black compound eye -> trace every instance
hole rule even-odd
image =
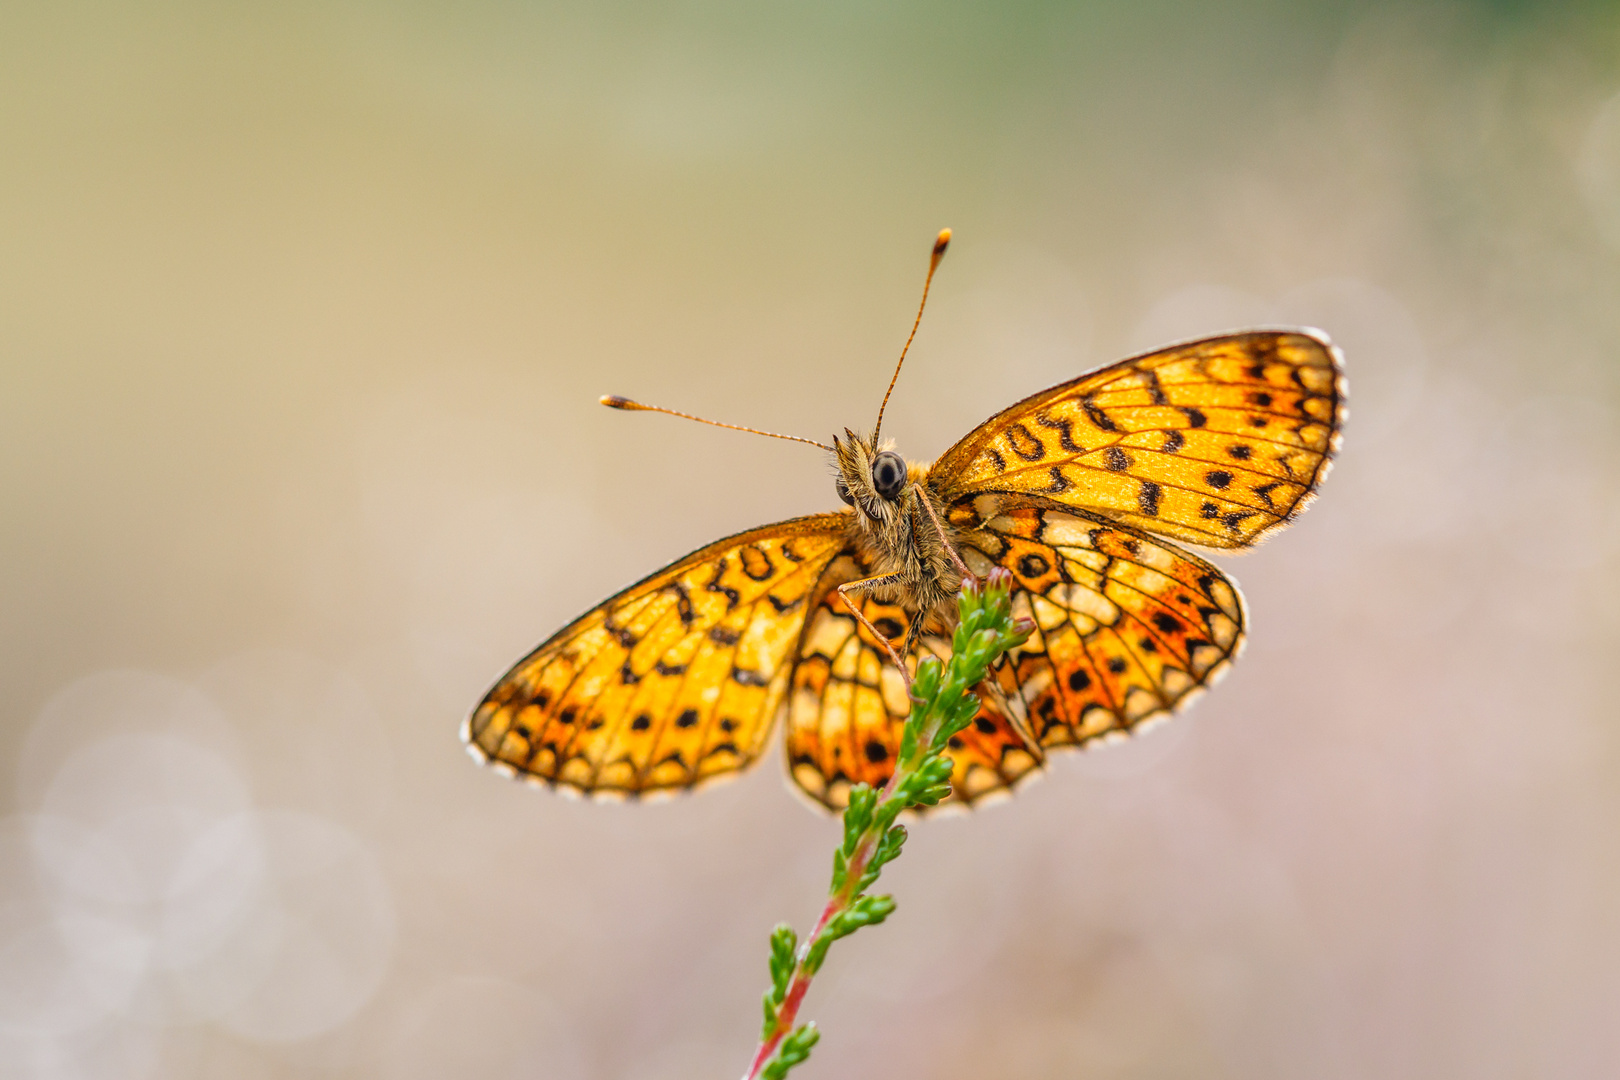
[[[872,477],[874,486],[878,494],[885,499],[892,501],[897,497],[906,484],[907,472],[904,460],[894,451],[884,451],[875,458],[872,465]]]
[[[852,496],[845,481],[842,477],[838,477],[835,481],[835,486],[838,497],[844,502],[849,505],[853,505],[854,501]]]

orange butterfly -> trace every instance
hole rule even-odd
[[[1221,674],[1243,643],[1247,614],[1237,586],[1219,569],[1171,541],[1222,549],[1246,549],[1294,519],[1317,490],[1339,441],[1345,390],[1338,351],[1319,330],[1254,330],[1180,344],[1108,366],[1025,399],[989,419],[930,465],[906,461],[878,440],[882,408],[870,439],[850,432],[833,444],[837,494],[850,508],[764,526],[710,544],[613,596],[554,635],[501,678],[465,723],[462,737],[475,756],[517,776],[593,796],[637,796],[685,789],[735,773],[760,757],[777,717],[785,717],[787,763],[793,780],[816,801],[837,809],[857,781],[880,786],[888,779],[909,705],[908,685],[918,648],[946,656],[962,576],[1004,567],[1014,575],[1014,611],[1038,627],[980,686],[981,712],[952,743],[954,799],[969,803],[1009,788],[1043,763],[1047,750],[1133,729],[1182,705]],[[935,245],[929,283],[950,238],[946,229]],[[617,408],[650,409],[621,398],[602,399]]]

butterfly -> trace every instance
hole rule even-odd
[[[960,583],[1001,566],[1013,575],[1013,613],[1036,624],[1030,639],[1005,657],[979,688],[980,712],[951,745],[953,801],[967,805],[1010,789],[1043,766],[1048,751],[1134,731],[1184,705],[1223,674],[1245,640],[1245,601],[1231,577],[1180,544],[1223,550],[1248,549],[1293,520],[1314,496],[1339,445],[1346,393],[1339,352],[1324,333],[1309,329],[1259,329],[1177,344],[1104,367],[1024,399],[989,418],[931,464],[908,462],[879,439],[883,408],[869,438],[846,429],[830,446],[842,510],[795,518],[719,539],[624,589],[557,632],[502,676],[463,725],[463,739],[473,756],[511,774],[576,794],[629,798],[679,791],[735,775],[763,755],[774,726],[784,726],[788,773],[805,795],[830,809],[844,806],[855,783],[881,786],[890,776],[909,707],[909,675],[924,650],[946,658]],[[950,238],[948,229],[934,246],[929,283]],[[620,398],[602,399],[622,409],[654,409]]]

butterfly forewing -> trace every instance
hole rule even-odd
[[[1180,345],[1121,362],[1023,400],[986,422],[945,454],[932,469],[929,483],[949,503],[977,492],[990,490],[1034,495],[1103,514],[1160,535],[1213,548],[1240,548],[1253,544],[1300,511],[1325,472],[1343,415],[1343,387],[1335,347],[1306,331],[1255,331]]]
[[[535,650],[497,683],[466,723],[464,737],[476,755],[523,775],[585,793],[629,795],[683,788],[744,767],[761,753],[785,688],[811,590],[845,543],[848,514],[823,514],[767,526],[710,545],[607,600]]]

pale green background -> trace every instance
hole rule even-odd
[[[628,581],[722,533],[838,504],[817,451],[595,406],[604,391],[815,438],[868,425],[911,316],[934,231],[957,231],[884,431],[927,459],[1017,396],[1166,340],[1270,321],[1322,325],[1347,350],[1352,413],[1341,463],[1300,525],[1232,567],[1252,604],[1253,640],[1229,680],[1184,717],[1130,745],[1065,757],[1009,804],[921,826],[886,882],[901,902],[893,922],[839,947],[805,1007],[827,1033],[803,1077],[1586,1078],[1620,1072],[1620,706],[1620,21],[1613,4],[583,4],[8,4],[0,14],[0,800],[0,1074],[22,1077],[698,1078],[740,1075],[756,1035],[769,927],[817,911],[835,831],[784,790],[778,753],[739,783],[659,806],[573,804],[474,767],[454,738],[462,717],[497,673],[571,616]]]

